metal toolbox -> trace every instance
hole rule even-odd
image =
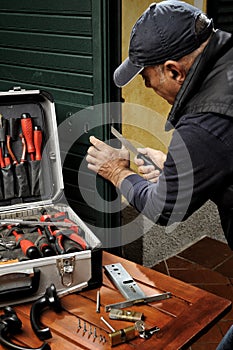
[[[77,286],[80,290],[88,288],[96,288],[102,284],[102,248],[101,243],[95,235],[70,207],[64,198],[62,170],[56,120],[55,108],[52,96],[46,92],[38,90],[23,90],[19,87],[7,92],[0,92],[0,153],[0,167],[0,280],[0,307],[35,300],[44,294],[46,288],[53,282],[58,292]],[[47,245],[55,253],[46,255],[43,251],[40,242],[42,235]],[[31,123],[27,121],[26,130],[23,124],[28,117]],[[27,245],[29,240],[32,244],[33,249]],[[34,136],[32,141],[27,133]],[[40,137],[36,139],[38,129]],[[30,148],[34,141],[34,149]],[[38,252],[34,257],[34,249]]]

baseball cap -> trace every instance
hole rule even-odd
[[[133,27],[130,38],[129,51],[129,57],[125,59],[119,67],[115,70],[113,79],[117,87],[122,87],[127,84],[146,67],[161,64],[170,59],[177,60],[195,50],[209,37],[213,30],[213,23],[211,19],[208,22],[207,26],[197,35],[195,28],[196,19],[204,13],[199,9],[185,2],[177,0],[167,0],[159,3],[152,3],[137,21]]]

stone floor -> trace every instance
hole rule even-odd
[[[156,270],[196,286],[223,297],[229,299],[233,302],[233,253],[226,244],[214,239],[207,237],[205,237],[199,241],[180,253],[151,267]],[[233,323],[233,309],[229,313],[216,324],[204,335],[189,348],[189,350],[216,350],[217,346],[228,329]]]

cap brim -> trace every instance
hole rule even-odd
[[[113,78],[114,82],[117,87],[122,87],[126,85],[136,77],[144,68],[145,67],[135,66],[128,58],[126,59],[125,59],[119,67],[115,70]]]

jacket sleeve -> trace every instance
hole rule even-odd
[[[169,147],[166,161],[162,172],[157,183],[153,183],[145,180],[137,174],[128,176],[121,184],[121,191],[131,205],[150,219],[156,223],[163,225],[168,225],[185,220],[195,211],[203,205],[212,195],[220,190],[229,175],[229,170],[225,165],[229,163],[228,154],[229,154],[228,145],[223,140],[197,124],[191,125],[183,124],[179,129],[174,131],[172,139]]]

